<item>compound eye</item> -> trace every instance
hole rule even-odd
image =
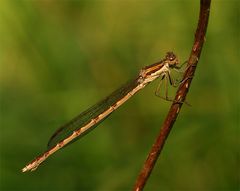
[[[171,58],[170,56],[170,61],[172,61],[176,58],[173,56]]]
[[[176,57],[173,52],[168,52],[166,56],[167,59],[171,61],[175,60]]]

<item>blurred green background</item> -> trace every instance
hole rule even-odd
[[[132,98],[87,136],[53,155],[34,172],[22,174],[20,169],[44,150],[51,134],[61,125],[106,96],[119,86],[135,76],[141,68],[160,60],[168,50],[173,50],[182,62],[188,58],[192,44],[198,18],[199,1],[135,1],[131,0],[113,1],[61,1],[1,0],[0,5],[0,127],[1,131],[0,190],[97,190],[106,191],[111,190],[131,190],[136,178],[157,135],[171,103],[158,98],[153,94],[159,81],[151,84]],[[145,189],[150,191],[157,190],[210,190],[239,190],[239,145],[239,49],[240,1],[216,1],[212,2],[208,31],[206,40],[193,83],[187,98],[192,107],[184,105]]]

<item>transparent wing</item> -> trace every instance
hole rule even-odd
[[[63,140],[69,136],[75,131],[81,128],[90,122],[90,121],[98,116],[106,110],[111,106],[113,105],[119,100],[124,97],[132,90],[138,85],[138,78],[135,79],[130,81],[112,93],[107,97],[80,114],[69,122],[64,125],[57,130],[51,137],[48,143],[48,148],[51,148],[55,146],[55,145]],[[83,136],[100,124],[101,120],[100,122],[94,125],[78,137],[79,138]]]

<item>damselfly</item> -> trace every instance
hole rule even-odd
[[[147,66],[142,69],[137,77],[121,87],[115,91],[107,97],[101,101],[80,114],[69,122],[60,128],[53,134],[48,143],[48,147],[47,151],[40,155],[22,169],[22,173],[31,170],[31,171],[35,170],[37,167],[51,155],[58,150],[86,134],[97,126],[104,119],[136,93],[143,88],[148,84],[158,78],[162,79],[166,78],[170,80],[171,85],[173,85],[170,74],[170,69],[174,69],[176,70],[180,69],[178,60],[173,52],[167,52],[167,53],[164,59],[157,63]]]

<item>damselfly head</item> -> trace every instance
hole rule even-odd
[[[176,56],[173,52],[167,52],[166,56],[165,57],[165,63],[166,61],[169,65],[169,67],[174,68],[174,66],[176,66],[179,62]]]

